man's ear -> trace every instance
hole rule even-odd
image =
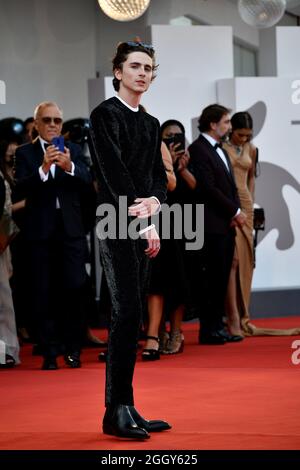
[[[123,79],[122,78],[122,73],[121,69],[117,68],[119,69],[115,69],[114,72],[115,79],[116,78],[119,80]]]

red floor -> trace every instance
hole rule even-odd
[[[68,369],[60,359],[61,368],[56,371],[43,371],[39,370],[41,358],[31,356],[31,346],[25,346],[22,350],[22,365],[10,370],[0,370],[1,395],[0,406],[0,449],[76,449],[80,450],[129,449],[154,450],[198,449],[300,449],[300,365],[292,365],[292,343],[299,337],[267,337],[247,338],[243,342],[221,346],[198,346],[197,341],[197,324],[185,324],[186,345],[183,354],[170,357],[165,356],[159,361],[151,363],[142,363],[139,356],[135,377],[136,406],[146,417],[167,419],[174,427],[171,431],[152,435],[150,440],[143,442],[123,441],[101,434],[101,420],[104,409],[104,365],[97,361],[98,349],[84,349],[83,368],[75,370]],[[257,325],[273,327],[291,327],[300,325],[300,317],[255,321]]]

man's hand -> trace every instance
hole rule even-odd
[[[154,226],[153,228],[142,234],[141,237],[146,239],[148,243],[148,247],[145,251],[146,255],[150,258],[152,258],[156,257],[160,249],[160,239]]]
[[[46,150],[44,154],[44,157],[42,165],[42,169],[45,174],[47,174],[49,171],[52,164],[55,163],[56,157],[58,152],[57,148],[53,145],[50,145]]]
[[[147,218],[151,216],[156,213],[159,206],[158,201],[157,203],[156,199],[149,197],[151,198],[138,198],[135,200],[133,205],[128,208],[128,212],[130,216],[135,216],[139,218]]]
[[[57,151],[55,164],[61,168],[63,170],[67,172],[71,172],[72,168],[70,153],[70,151],[68,148],[64,147],[64,152]]]
[[[231,222],[231,226],[235,227],[237,226],[241,228],[244,224],[246,221],[247,217],[245,213],[241,211],[240,212],[240,213],[233,218]]]

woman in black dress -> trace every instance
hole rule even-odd
[[[162,239],[160,253],[152,262],[148,301],[148,307],[149,321],[147,331],[147,341],[141,357],[147,361],[159,360],[161,354],[175,354],[183,351],[184,343],[184,336],[180,328],[186,307],[190,300],[190,289],[184,237],[180,239],[175,239],[170,229],[170,239]],[[171,206],[178,203],[183,209],[185,203],[189,202],[192,194],[191,190],[195,189],[195,178],[188,169],[189,155],[185,148],[185,129],[181,122],[171,119],[162,124],[161,129],[162,137],[169,149],[176,177],[176,188],[168,189],[167,203]],[[165,330],[165,323],[163,317],[163,311],[168,311],[170,318],[170,330],[168,334]]]

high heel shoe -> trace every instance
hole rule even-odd
[[[175,354],[183,352],[184,346],[184,336],[180,329],[176,329],[170,333],[170,337],[166,348],[163,352],[163,353],[168,355]]]
[[[150,438],[149,433],[143,428],[138,426],[133,418],[131,413],[130,406],[124,405],[118,405],[114,407],[107,407],[106,410],[103,421],[103,433],[119,437],[137,439],[146,439]]]
[[[169,333],[166,331],[164,330],[160,332],[159,339],[159,352],[162,353],[163,353],[167,346],[169,339]]]
[[[159,349],[155,349],[145,348],[142,352],[142,359],[145,361],[152,361],[159,360],[160,358],[160,354]],[[154,336],[146,336],[146,340],[147,339],[155,340],[158,344],[159,347],[159,338]]]
[[[141,416],[135,408],[136,407],[132,406],[129,407],[131,415],[138,426],[144,429],[148,432],[158,432],[171,429],[171,425],[168,423],[164,421],[160,420],[147,420]]]

